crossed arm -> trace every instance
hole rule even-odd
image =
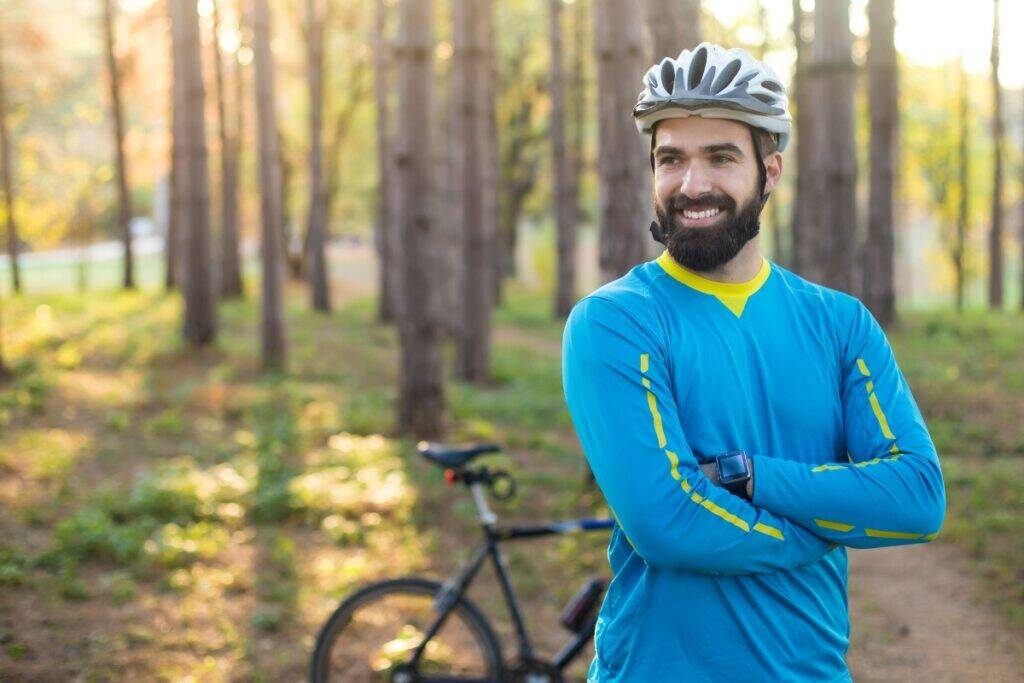
[[[612,301],[593,296],[578,304],[567,323],[563,351],[563,380],[567,404],[596,479],[628,540],[649,564],[717,574],[738,574],[786,570],[816,562],[836,543],[860,547],[920,541],[938,529],[935,510],[945,505],[935,452],[915,453],[907,449],[920,446],[920,435],[909,429],[898,445],[883,458],[873,455],[884,442],[870,443],[869,432],[856,428],[850,452],[863,458],[852,465],[828,465],[823,469],[777,458],[754,456],[754,499],[751,503],[714,485],[702,470],[680,425],[662,349],[642,323]],[[910,495],[907,515],[893,522],[892,515],[872,512],[874,507]],[[878,364],[879,394],[883,377],[889,379],[890,369]],[[865,422],[851,401],[850,418]],[[904,413],[897,411],[899,428],[906,427]],[[896,389],[885,389],[884,400],[894,391],[905,391],[905,384]],[[892,533],[873,536],[868,530]],[[921,422],[924,439],[931,444]]]

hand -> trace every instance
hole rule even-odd
[[[718,476],[718,471],[715,461],[705,463],[701,463],[700,468],[704,476],[715,486],[722,486]]]

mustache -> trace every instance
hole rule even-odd
[[[668,211],[673,212],[685,210],[695,206],[699,206],[713,208],[718,208],[727,211],[734,211],[736,206],[735,201],[727,195],[721,195],[709,193],[705,193],[695,198],[691,198],[684,195],[677,195],[672,197],[668,202],[666,207]]]

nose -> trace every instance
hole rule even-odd
[[[679,181],[678,192],[683,195],[690,198],[695,198],[710,192],[712,187],[709,174],[701,163],[695,161],[688,164]]]

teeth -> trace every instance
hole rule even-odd
[[[688,219],[702,219],[712,217],[721,212],[721,208],[716,208],[700,211],[684,210],[683,213],[684,217]]]

